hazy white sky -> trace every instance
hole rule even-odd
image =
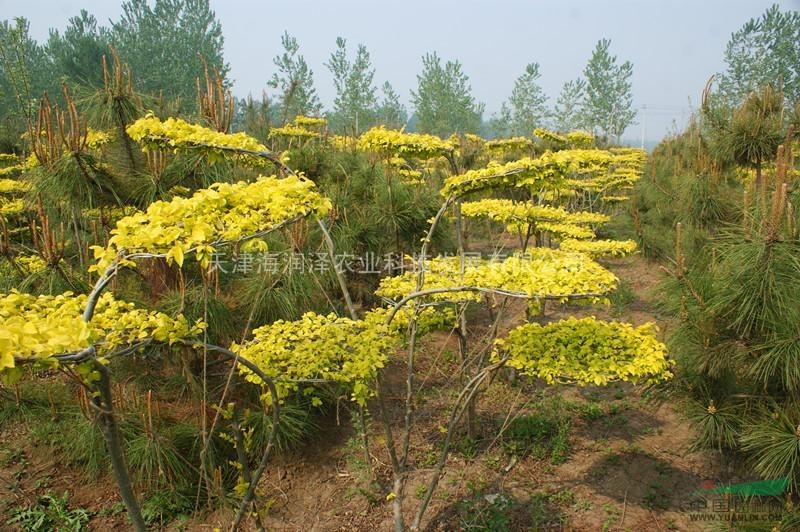
[[[605,0],[526,1],[520,0],[407,0],[400,2],[369,0],[269,0],[210,0],[225,32],[225,58],[230,64],[236,95],[260,95],[273,71],[272,58],[280,52],[280,37],[284,30],[298,38],[302,53],[314,72],[317,90],[325,106],[332,102],[334,90],[325,62],[335,46],[336,36],[344,36],[352,50],[358,42],[368,46],[376,71],[376,85],[388,79],[407,102],[421,67],[421,55],[436,50],[443,58],[460,60],[478,100],[486,103],[486,117],[497,111],[528,62],[540,62],[542,75],[541,83],[553,103],[564,81],[579,77],[598,39],[611,38],[613,54],[634,64],[633,86],[635,106],[649,108],[624,135],[639,140],[646,116],[647,139],[656,140],[672,129],[673,119],[680,128],[694,107],[709,75],[724,69],[723,53],[730,34],[771,5],[772,0],[661,0],[657,1]],[[104,26],[121,12],[119,0],[0,0],[0,18],[23,16],[30,20],[32,37],[44,40],[50,27],[61,28],[84,7]],[[800,0],[777,1],[783,10],[800,9]]]

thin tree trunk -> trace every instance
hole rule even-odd
[[[95,362],[95,367],[100,377],[93,385],[98,395],[91,398],[92,402],[98,413],[97,419],[108,450],[114,476],[117,483],[122,500],[125,505],[134,530],[138,532],[144,532],[146,528],[137,499],[133,491],[131,480],[125,463],[121,440],[116,420],[113,411],[113,402],[108,371],[102,363]]]
[[[762,168],[761,159],[759,156],[756,160],[756,179],[755,184],[756,190],[760,190],[763,186],[762,177]]]
[[[252,484],[252,476],[246,451],[246,446],[241,428],[235,418],[231,423],[232,430],[234,431],[235,447],[237,454],[237,458],[242,467],[242,478],[249,488]],[[256,512],[255,519],[256,526],[259,531],[263,531],[264,529],[260,517]]]
[[[121,110],[115,104],[115,117],[117,124],[118,136],[124,147],[130,166],[131,172],[135,174],[137,170],[136,162],[131,143],[131,139],[126,132],[126,125],[123,118]]]
[[[88,263],[88,257],[84,258],[84,253],[86,250],[80,232],[78,221],[78,211],[77,206],[73,206],[72,211],[72,223],[75,236],[75,242],[80,268],[83,270],[85,263]]]
[[[465,332],[461,330],[460,324],[457,331],[457,336],[459,349],[459,353],[463,370],[462,371],[462,375],[468,372],[467,362],[469,357],[467,341]],[[473,439],[476,437],[477,431],[476,406],[474,402],[470,400],[466,410],[466,424],[468,437]],[[461,316],[465,315],[463,309],[460,314]]]
[[[465,253],[463,237],[461,207],[461,201],[457,200],[454,207],[455,213],[455,228],[457,239],[458,252],[460,259],[460,269],[462,280],[465,270]],[[466,308],[461,311],[459,318],[458,332],[460,354],[462,358],[462,363],[466,361],[468,357],[467,337]],[[469,403],[467,410],[467,428],[469,437],[473,439],[477,431],[476,426],[474,403]]]
[[[393,492],[395,496],[393,500],[393,516],[395,532],[403,532],[405,529],[404,520],[402,510],[402,505],[404,497],[405,481],[405,471],[399,475],[395,475],[393,486]]]
[[[335,247],[330,232],[325,224],[321,219],[317,219],[318,224],[323,234],[323,237],[328,255],[332,262],[335,274],[344,298],[345,303],[352,320],[358,319],[346,281],[344,273],[339,267],[336,260],[335,253]]]
[[[251,473],[251,481],[248,485],[230,529],[232,531],[236,531],[243,520],[248,509],[255,499],[255,490],[267,466],[274,445],[277,428],[280,422],[280,402],[274,382],[255,364],[243,357],[225,348],[205,343],[205,350],[219,353],[232,361],[234,365],[240,364],[246,367],[260,378],[263,384],[267,386],[272,402],[272,427],[269,434],[268,440],[257,469]]]
[[[533,224],[528,222],[527,226],[525,236],[522,242],[522,247],[521,251],[524,255],[528,247],[532,234]],[[536,247],[536,243],[534,241],[534,247]]]
[[[371,463],[372,461],[369,444],[369,437],[367,431],[367,423],[365,411],[363,407],[359,404],[358,410],[361,429],[362,442],[364,450],[366,463],[370,480],[374,480],[374,475]]]
[[[394,527],[397,532],[402,532],[404,528],[402,509],[404,475],[402,466],[396,452],[396,448],[395,441],[384,397],[383,388],[381,384],[380,376],[376,376],[376,396],[386,439],[386,446],[390,457],[394,481],[393,486],[393,492],[395,496],[393,501]]]
[[[399,460],[399,474],[395,474],[394,487],[395,498],[393,504],[396,530],[404,530],[402,511],[402,505],[404,498],[404,493],[408,470],[408,458],[413,417],[414,403],[413,391],[414,375],[414,364],[417,330],[416,324],[417,312],[416,307],[410,320],[408,329],[409,340],[407,362],[406,389],[405,400],[404,429]]]
[[[98,394],[92,396],[91,402],[97,413],[97,419],[102,433],[104,437],[112,466],[113,473],[133,527],[136,532],[144,532],[146,528],[137,499],[133,491],[131,480],[125,462],[120,435],[113,409],[113,397],[111,392],[109,372],[106,366],[94,359],[94,366],[99,375],[99,379],[91,385]],[[87,304],[82,316],[83,321],[88,322],[92,319],[96,305],[101,293],[114,276],[118,263],[116,259],[100,277],[87,298]],[[90,354],[95,353],[93,346]]]

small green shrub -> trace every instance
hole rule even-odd
[[[199,476],[191,458],[193,453],[194,441],[199,441],[199,435],[195,426],[185,423],[176,423],[154,428],[151,432],[143,427],[136,427],[135,433],[130,435],[126,442],[126,451],[129,468],[135,473],[135,477],[145,483],[148,488],[172,488],[188,485]]]
[[[549,458],[555,464],[563,463],[568,457],[570,448],[569,439],[571,425],[568,419],[549,414],[541,413],[517,417],[510,425],[504,435],[504,448],[510,454],[518,456],[531,455],[539,459]]]
[[[71,465],[79,468],[94,479],[107,469],[108,458],[105,443],[99,428],[91,421],[87,419],[76,406],[63,407],[56,418],[40,416],[41,418],[30,425],[32,438],[36,442],[50,446],[55,450],[61,452],[66,462]]]
[[[193,502],[192,498],[173,490],[161,490],[153,493],[142,502],[142,515],[147,525],[158,525],[162,527],[177,518],[186,517],[193,511]]]
[[[459,530],[466,531],[504,531],[511,530],[512,506],[516,503],[513,499],[501,494],[477,498],[464,501],[459,504]]]
[[[5,522],[9,525],[16,525],[27,531],[36,532],[40,531],[45,532],[56,530],[67,532],[75,532],[85,530],[85,526],[89,521],[91,514],[86,509],[78,508],[69,509],[68,504],[68,491],[61,496],[47,494],[41,497],[32,505],[13,510],[11,518]]]
[[[279,423],[275,436],[275,448],[281,452],[285,452],[296,449],[310,437],[318,432],[319,428],[315,421],[309,406],[298,403],[288,402],[281,406]],[[266,412],[262,409],[248,411],[243,426],[253,428],[253,448],[263,450],[266,446],[273,422],[272,412]]]
[[[630,282],[622,280],[616,289],[608,296],[611,303],[612,313],[615,317],[619,317],[629,305],[636,301],[637,297]]]
[[[594,402],[589,402],[584,405],[581,410],[580,414],[583,419],[589,421],[593,421],[598,420],[604,417],[606,413],[602,407],[598,403]]]

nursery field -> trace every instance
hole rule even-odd
[[[600,39],[580,80],[566,83],[554,111],[546,110],[538,63],[528,64],[500,114],[486,123],[459,63],[426,54],[410,118],[387,82],[379,104],[367,50],[360,44],[352,61],[342,37],[327,63],[338,92],[332,112],[323,112],[296,40],[285,32],[269,86],[278,91],[276,101],[234,98],[221,54],[221,30],[207,2],[131,2],[119,22],[101,30],[85,11],[43,46],[30,39],[24,18],[0,24],[0,453],[0,530],[374,530],[563,531],[683,530],[800,531],[797,489],[800,478],[800,162],[800,76],[769,77],[783,62],[739,65],[770,36],[800,35],[800,14],[772,8],[734,34],[727,52],[728,74],[711,77],[685,130],[666,136],[651,153],[619,142],[633,120],[630,61],[618,64],[607,39]],[[137,36],[148,35],[154,50],[168,20],[182,28],[161,52],[187,54],[172,71],[154,73]],[[186,35],[206,35],[197,51]]]
[[[711,486],[759,480],[752,470],[711,450],[729,437],[717,423],[717,399],[691,398],[690,374],[675,377],[676,361],[663,341],[691,342],[702,323],[686,314],[706,311],[714,279],[695,285],[693,275],[713,275],[716,270],[691,268],[700,227],[678,223],[664,234],[648,232],[667,211],[658,195],[678,196],[686,188],[634,148],[600,148],[589,133],[558,134],[537,128],[534,138],[439,137],[375,128],[354,139],[328,134],[324,120],[299,116],[287,127],[270,129],[275,151],[248,136],[148,114],[118,134],[88,129],[73,105],[69,114],[42,106],[34,150],[26,160],[6,156],[5,262],[9,292],[3,298],[3,520],[21,526],[206,528],[210,526],[336,530],[404,528],[542,530],[691,529],[724,514],[711,505],[731,499],[697,495]],[[769,216],[742,221],[742,230],[768,238],[794,229],[787,184],[793,170],[789,143],[766,180],[749,188]],[[678,137],[660,148],[671,165],[703,164],[702,156],[686,161],[674,149],[692,142]],[[702,215],[736,209],[708,193]],[[151,178],[121,176],[115,164],[139,165]],[[706,186],[735,197],[734,185],[708,177]],[[779,520],[786,511],[782,501],[772,514],[754,512],[754,519]],[[143,192],[147,199],[140,209],[119,196]],[[236,176],[203,187],[202,179]],[[68,194],[60,188],[77,181],[81,187]],[[87,210],[71,198],[98,205]]]

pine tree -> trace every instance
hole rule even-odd
[[[204,76],[204,60],[211,72],[218,71],[224,79],[230,69],[223,57],[224,40],[221,25],[207,0],[159,0],[151,7],[146,0],[129,0],[122,4],[123,17],[111,27],[111,39],[123,61],[131,67],[137,88],[146,93],[157,94],[163,91],[163,96],[168,100],[179,98],[182,106],[189,110],[194,110],[197,101],[196,82]]]
[[[423,72],[417,76],[419,88],[411,93],[419,130],[446,137],[454,133],[478,132],[481,126],[484,104],[476,102],[472,95],[468,77],[463,71],[459,61],[448,61],[443,64],[441,59],[435,51],[423,56]]]

